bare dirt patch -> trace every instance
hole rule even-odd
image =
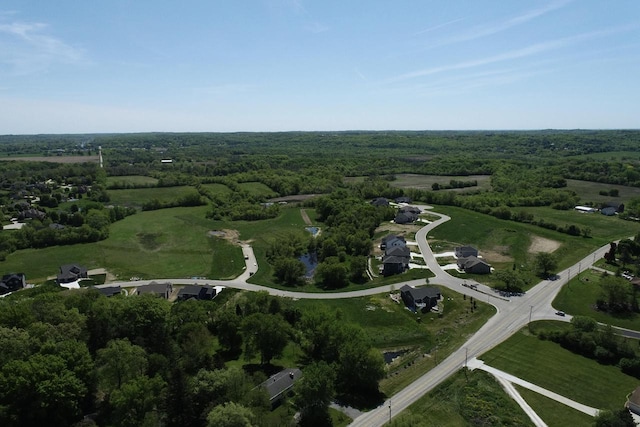
[[[302,218],[305,223],[306,224],[310,226],[312,223],[305,209],[300,209],[301,214]]]
[[[509,255],[509,248],[506,246],[497,246],[489,250],[481,250],[480,254],[487,262],[492,263],[502,263],[511,262],[515,259]]]
[[[549,253],[554,251],[561,246],[560,242],[538,236],[532,236],[531,240],[531,244],[529,247],[528,252],[531,253],[547,252]]]
[[[211,230],[207,232],[208,236],[213,237],[217,237],[226,240],[235,245],[240,245],[244,243],[249,243],[239,240],[239,233],[237,230],[227,229],[223,229],[221,230]]]

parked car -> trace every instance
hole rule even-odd
[[[565,312],[561,311],[557,311],[556,314],[556,315],[564,317],[565,316]]]

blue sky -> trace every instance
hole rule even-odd
[[[4,0],[0,5],[0,134],[173,131],[217,131],[501,129],[640,128],[640,0],[555,0],[533,1],[477,0],[458,1],[398,0],[184,0],[109,0],[57,1]]]

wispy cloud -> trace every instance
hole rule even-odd
[[[464,20],[466,18],[459,18],[457,19],[451,20],[444,23],[440,24],[421,30],[414,33],[414,36],[416,36],[434,31],[448,26],[459,22]]]
[[[10,23],[0,23],[0,42],[3,52],[0,62],[10,66],[15,73],[22,74],[45,70],[55,63],[79,63],[83,57],[83,51],[66,43],[52,34],[47,24],[36,22],[12,22]]]
[[[474,40],[492,35],[526,23],[532,20],[563,7],[574,0],[557,0],[550,3],[545,6],[527,11],[519,15],[506,20],[489,25],[476,26],[463,33],[437,41],[430,43],[428,47],[438,47],[468,41]],[[430,29],[424,30],[418,33],[419,34],[449,25],[460,20],[455,20]]]
[[[423,77],[456,70],[469,69],[486,65],[496,63],[523,58],[553,50],[558,49],[589,40],[637,28],[635,25],[586,33],[544,42],[538,43],[519,49],[514,50],[499,54],[473,60],[423,69],[399,75],[386,80],[386,83],[390,83]]]

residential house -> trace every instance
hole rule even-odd
[[[381,242],[380,247],[383,251],[389,248],[397,246],[406,246],[406,241],[404,237],[391,234],[382,238]]]
[[[625,406],[626,406],[628,410],[630,410],[633,414],[640,415],[640,387],[639,385],[628,397],[628,399]]]
[[[121,294],[121,286],[117,285],[97,285],[93,287],[95,289],[99,292],[106,297],[110,297]]]
[[[457,262],[458,268],[466,273],[479,274],[487,274],[491,272],[491,266],[484,261],[474,256],[468,256],[470,257],[458,258]]]
[[[389,206],[389,200],[383,197],[379,197],[372,200],[371,203],[374,206],[380,207]]]
[[[392,235],[390,235],[382,239],[381,247],[384,251],[384,254],[382,258],[382,266],[381,273],[386,276],[403,273],[402,272],[409,268],[409,263],[411,259],[410,254],[410,249],[406,246],[406,242],[403,237]]]
[[[467,246],[461,246],[454,249],[456,259],[457,258],[462,258],[471,257],[469,256],[477,257],[478,255],[478,250],[475,248],[471,246],[465,245]]]
[[[606,216],[615,216],[617,212],[616,208],[614,207],[605,207],[600,210],[601,214],[605,215]]]
[[[272,409],[279,405],[283,401],[287,394],[293,387],[296,381],[302,377],[302,372],[296,368],[292,368],[288,369],[285,369],[273,375],[259,386],[266,388],[272,408]]]
[[[75,264],[64,265],[59,268],[60,272],[57,276],[57,282],[58,284],[74,282],[82,278],[88,278],[88,272],[86,268],[82,266]]]
[[[415,288],[405,284],[400,290],[401,294],[401,297],[408,308],[415,312],[419,310],[423,312],[427,312],[437,305],[437,303],[441,298],[440,290],[436,287],[431,286],[427,287]]]
[[[26,285],[26,277],[24,273],[11,273],[3,276],[0,282],[0,294],[3,294],[16,291],[25,287]]]
[[[173,290],[172,284],[168,282],[166,283],[160,283],[153,281],[148,284],[137,287],[136,295],[140,295],[145,294],[150,294],[167,299],[169,298]]]
[[[411,206],[404,206],[399,209],[397,214],[394,220],[395,223],[399,224],[403,224],[412,223],[418,220],[420,212],[421,212],[419,208]]]
[[[197,286],[199,285],[187,285],[180,289],[177,295],[177,300],[182,301],[190,299],[205,300],[209,300],[213,299],[216,295],[216,289],[209,285]]]
[[[407,204],[412,202],[412,200],[410,197],[402,196],[401,197],[397,197],[394,201],[399,204],[404,203],[406,203]]]

